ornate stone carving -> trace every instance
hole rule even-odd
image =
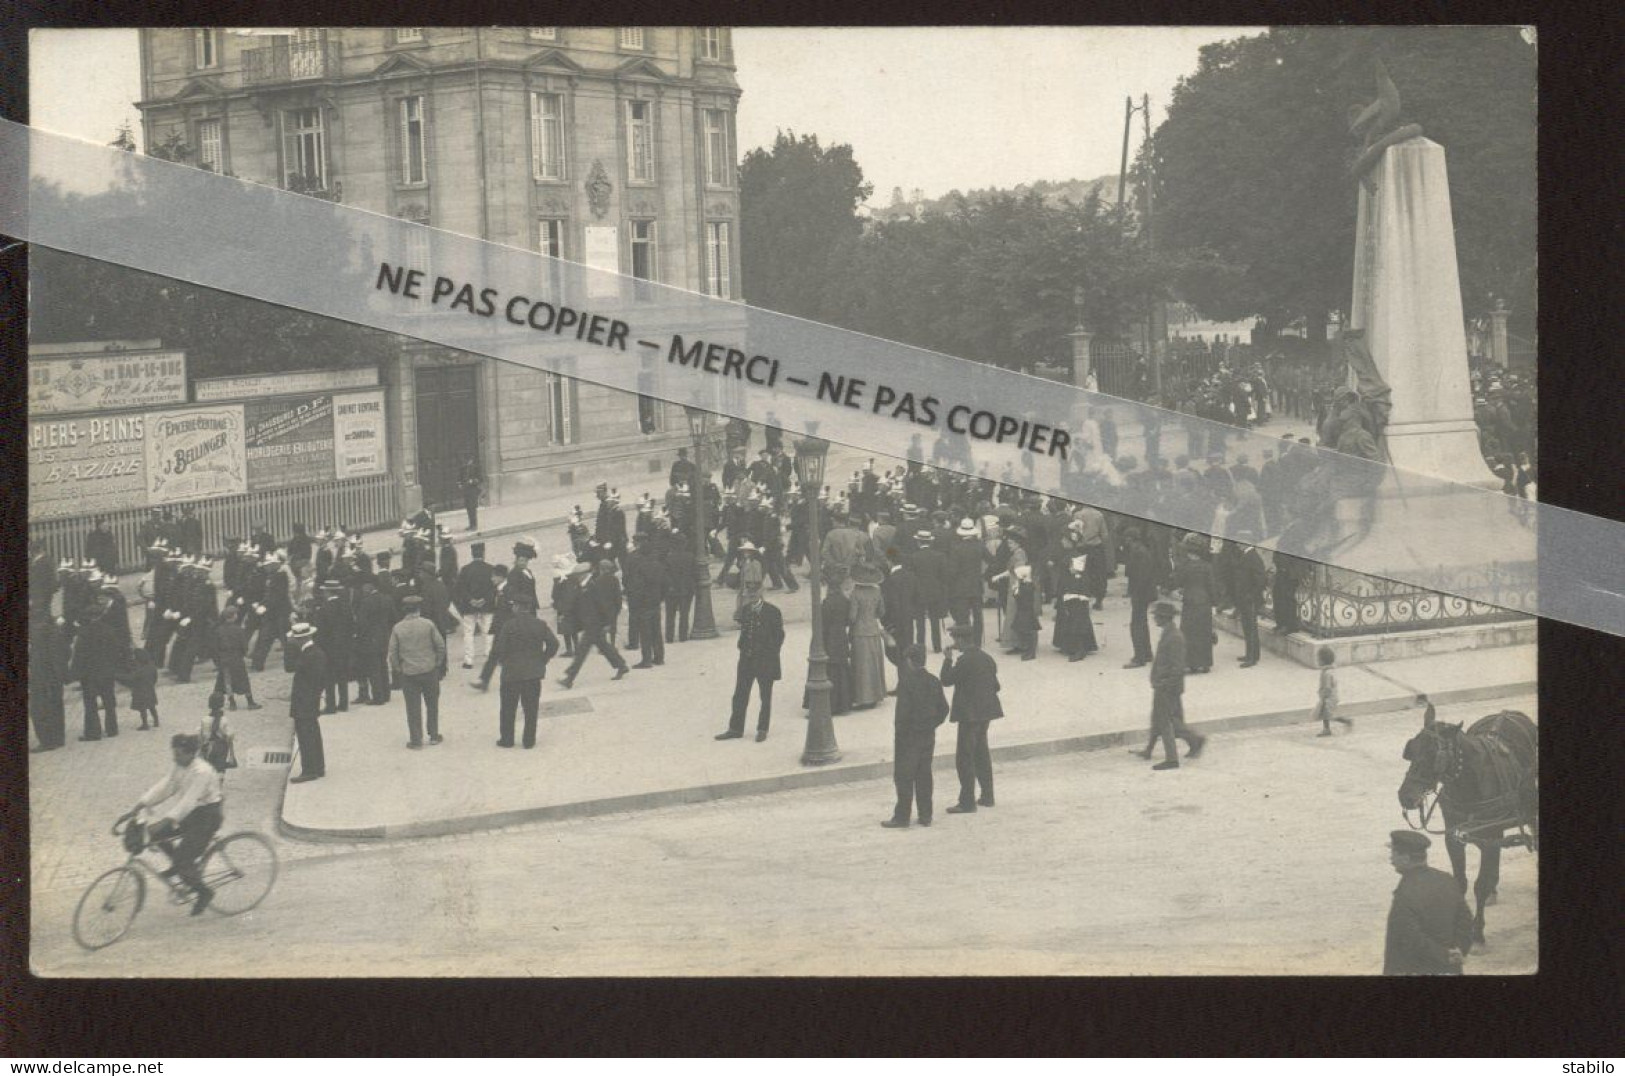
[[[598,218],[602,218],[607,214],[613,186],[600,160],[594,160],[585,185],[592,213]]]

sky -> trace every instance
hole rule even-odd
[[[1261,31],[1259,27],[953,28],[737,28],[734,33],[737,78],[744,92],[737,121],[740,154],[771,143],[779,128],[817,136],[826,144],[848,142],[875,191],[871,204],[886,205],[895,186],[933,198],[948,192],[1045,180],[1088,179],[1117,173],[1122,148],[1124,97],[1151,94],[1153,126],[1161,121],[1178,78],[1195,71],[1201,45]],[[140,92],[137,38],[134,30],[35,30],[30,37],[31,124],[55,132],[107,143],[126,122],[140,134],[133,102]],[[1135,116],[1130,154],[1139,143],[1141,120]]]

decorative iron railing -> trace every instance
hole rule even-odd
[[[1532,605],[1536,583],[1534,565],[1491,565],[1487,568],[1441,570],[1432,581],[1437,590],[1361,574],[1323,564],[1314,564],[1296,586],[1296,603],[1302,630],[1313,637],[1328,638],[1384,632],[1433,629],[1525,619],[1525,614],[1495,604],[1500,599]],[[1456,589],[1468,589],[1492,597],[1490,602],[1472,601],[1447,592]],[[1266,618],[1273,619],[1269,603],[1265,603]]]
[[[243,78],[245,84],[252,85],[282,82],[291,82],[336,77],[339,72],[339,51],[337,42],[328,39],[324,33],[318,40],[298,41],[244,51],[243,56]]]

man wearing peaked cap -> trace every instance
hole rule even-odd
[[[1390,833],[1390,863],[1402,879],[1394,892],[1387,923],[1383,975],[1459,975],[1472,942],[1473,922],[1461,889],[1451,875],[1427,866],[1429,838],[1413,830],[1395,830]]]

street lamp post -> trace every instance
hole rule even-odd
[[[797,476],[806,497],[809,517],[808,554],[810,566],[809,590],[812,609],[807,690],[809,711],[806,741],[801,761],[803,765],[823,765],[838,761],[841,757],[834,733],[830,705],[831,683],[828,677],[828,659],[824,648],[821,603],[821,572],[818,493],[822,490],[829,443],[810,434],[797,442],[795,462]]]
[[[712,605],[706,518],[706,495],[709,484],[709,472],[706,466],[703,444],[711,417],[710,413],[699,407],[684,406],[694,444],[697,473],[697,487],[694,491],[694,506],[696,561],[696,589],[693,622],[690,632],[690,639],[712,639],[718,637]]]

